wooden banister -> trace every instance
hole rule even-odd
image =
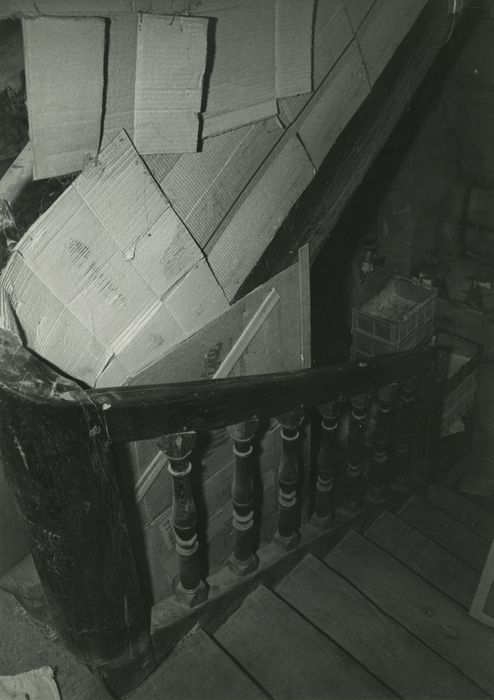
[[[183,432],[187,430],[207,430],[244,422],[253,418],[268,418],[301,407],[322,405],[344,393],[351,396],[363,391],[369,391],[389,383],[422,374],[429,368],[434,350],[422,347],[400,353],[377,357],[358,365],[349,363],[336,366],[260,375],[168,384],[88,390],[87,395],[102,411],[110,438],[114,442],[149,439],[167,433]]]

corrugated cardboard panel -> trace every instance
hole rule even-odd
[[[317,97],[311,102],[303,116],[298,132],[303,143],[315,167],[319,168],[327,154],[339,135],[370,92],[370,87],[368,83],[364,64],[356,40],[348,48],[336,64],[322,85]]]
[[[277,0],[276,7],[276,93],[277,97],[283,97],[310,92],[312,88],[312,62],[314,6],[314,0]]]
[[[33,179],[57,176],[82,169],[84,157],[96,154],[99,145],[103,96],[105,33],[104,19],[81,19],[39,18],[23,20],[23,31],[25,56],[27,101],[30,133],[33,151]]]
[[[145,14],[139,16],[137,41],[135,100],[134,140],[138,150],[145,154],[196,151],[198,143],[199,113],[201,109],[203,80],[206,64],[207,32],[208,20],[203,18],[161,16]]]
[[[273,118],[265,121],[250,125],[209,138],[204,141],[202,152],[197,154],[184,154],[168,172],[160,182],[162,188],[175,210],[187,226],[200,247],[205,245],[239,196],[244,188],[281,136],[283,130],[277,119]]]
[[[345,6],[354,31],[356,32],[376,0],[343,0]]]
[[[16,248],[16,252],[6,268],[4,284],[9,292],[17,315],[32,349],[69,374],[93,385],[112,356],[123,355],[120,364],[126,375],[134,374],[153,357],[157,357],[198,327],[199,320],[219,313],[228,305],[210,270],[196,300],[191,291],[192,277],[197,281],[196,264],[203,258],[199,249],[139,157],[128,137],[123,131],[102,153],[98,163],[87,168],[29,230]],[[61,309],[60,315],[47,326],[42,322],[46,307]],[[161,300],[168,292],[170,309]],[[192,274],[191,280],[183,284],[188,271]],[[38,291],[40,283],[50,294]]]
[[[387,0],[376,0],[374,5],[366,16],[359,29],[357,35],[371,85],[375,82],[408,32],[416,20],[421,11],[426,4],[427,0]]]
[[[137,32],[138,15],[117,15],[111,19],[109,34],[109,40],[107,64],[105,111],[104,120],[102,146],[104,147],[124,128],[132,140],[134,136],[135,90],[136,72]]]
[[[200,11],[201,0],[69,0],[3,0],[0,4],[0,20],[12,16],[30,16],[34,17],[40,15],[86,17],[95,16],[99,17],[141,12],[154,12],[160,14],[168,14]]]
[[[231,300],[259,258],[296,201],[311,180],[314,174],[313,167],[304,148],[296,136],[291,136],[278,147],[255,182],[247,188],[238,204],[225,223],[217,232],[207,247],[209,262],[217,279],[224,290],[227,297]]]
[[[314,82],[315,88],[319,85],[355,36],[342,0],[322,0],[316,4],[314,35]]]
[[[175,164],[180,158],[182,154],[172,154],[166,153],[164,154],[150,154],[142,156],[143,159],[151,173],[157,182],[161,182]]]
[[[213,18],[214,44],[214,60],[208,82],[207,104],[204,119],[204,136],[225,131],[276,114],[276,100],[275,27],[276,23],[275,0],[204,0],[200,10],[204,16]],[[256,113],[256,106],[262,107]]]

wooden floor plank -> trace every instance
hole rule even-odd
[[[489,544],[463,525],[431,504],[417,497],[412,497],[399,511],[400,517],[424,534],[466,562],[476,570],[481,571],[488,553]]]
[[[435,506],[442,510],[469,529],[476,533],[481,538],[486,540],[490,543],[494,537],[494,515],[451,489],[440,485],[430,486],[427,493],[427,500]]]
[[[347,654],[311,625],[268,589],[260,587],[246,599],[242,605],[214,635],[217,639],[260,684],[273,697],[281,700],[319,698],[377,698],[397,697]]]
[[[197,700],[230,700],[234,697],[243,700],[260,700],[267,697],[255,684],[203,631],[197,630],[185,638],[175,649],[169,658],[134,692],[126,696],[126,700]]]
[[[392,688],[403,698],[418,698],[436,700],[440,698],[466,698],[487,697],[484,693],[450,664],[376,607],[346,580],[313,556],[308,556],[277,587],[278,594],[334,640],[387,685]]]
[[[379,608],[402,625],[449,661],[490,695],[494,695],[494,632],[472,618],[457,605],[382,549],[352,530],[325,558],[326,563],[348,579]]]
[[[382,548],[389,552],[415,572],[424,578],[463,607],[469,611],[478,583],[479,575],[475,569],[461,559],[446,550],[405,521],[389,512],[383,512],[371,525],[366,532],[366,537]]]

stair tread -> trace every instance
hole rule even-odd
[[[494,515],[451,489],[440,485],[428,487],[427,500],[473,531],[480,537],[491,543],[494,536]]]
[[[480,572],[482,569],[489,550],[489,543],[467,528],[459,522],[431,504],[417,497],[412,497],[399,511],[400,517],[424,534],[457,556]]]
[[[262,586],[248,596],[241,607],[216,631],[215,636],[223,647],[247,670],[272,697],[280,699],[362,697],[374,698],[395,697],[393,693],[383,685],[351,657],[273,593]]]
[[[366,538],[352,531],[325,557],[325,563],[344,576],[377,606],[446,659],[489,694],[494,695],[494,667],[492,663],[494,656],[494,632],[470,617],[465,611],[396,559]]]
[[[463,607],[469,609],[478,584],[479,575],[475,569],[458,557],[445,549],[408,523],[390,512],[383,512],[369,527],[366,531],[366,537],[383,549],[387,551],[434,586],[450,597]]]
[[[320,629],[332,638],[370,671],[402,697],[415,698],[463,698],[485,697],[484,693],[450,664],[376,607],[345,579],[313,556],[307,556],[277,587],[278,594]]]
[[[127,698],[127,700],[161,700],[165,697],[169,700],[231,700],[233,689],[235,700],[265,700],[266,696],[256,685],[214,641],[203,630],[198,630],[185,637],[172,653],[146,681]]]

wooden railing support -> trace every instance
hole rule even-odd
[[[259,425],[259,421],[255,419],[247,422],[228,427],[228,431],[233,441],[234,459],[234,473],[232,491],[234,544],[233,552],[228,561],[229,566],[238,576],[244,576],[256,570],[258,566],[258,559],[255,553],[253,533],[254,523],[254,484],[252,470],[253,440]]]
[[[377,409],[376,424],[372,440],[371,456],[369,474],[369,489],[367,498],[374,503],[381,503],[385,501],[390,478],[389,453],[393,415],[392,411],[397,390],[396,384],[390,384],[378,390],[377,395]]]
[[[342,499],[342,508],[353,513],[361,509],[364,495],[364,478],[363,474],[365,455],[365,431],[370,399],[369,394],[364,393],[351,397],[351,409],[348,439],[348,450],[347,465],[343,476]]]
[[[193,607],[205,601],[208,593],[205,582],[202,578],[197,529],[197,515],[191,485],[190,474],[192,467],[190,457],[196,441],[196,433],[192,431],[173,434],[162,437],[158,442],[158,446],[165,454],[169,461],[168,470],[172,478],[173,494],[172,509],[172,525],[175,537],[175,549],[177,553],[179,562],[179,570],[178,577],[174,584],[174,591],[178,599],[189,607]]]
[[[300,408],[278,417],[278,421],[281,427],[280,432],[282,443],[282,453],[279,471],[279,484],[278,499],[279,505],[278,530],[274,538],[276,543],[285,551],[289,551],[297,547],[300,540],[299,527],[299,514],[298,491],[300,475],[299,461],[300,433],[300,427],[304,413]]]
[[[61,638],[76,657],[101,675],[116,694],[124,694],[140,683],[153,668],[154,662],[148,624],[111,456],[110,442],[102,415],[79,386],[56,373],[24,349],[12,334],[0,329],[0,454],[8,483],[15,497],[24,521],[32,554],[56,628]]]
[[[410,487],[410,468],[414,411],[414,403],[416,398],[417,388],[417,377],[413,377],[402,381],[400,388],[398,402],[394,444],[393,467],[392,481],[391,485],[394,490],[400,492],[407,491]]]
[[[338,429],[343,403],[341,398],[319,407],[319,412],[321,416],[321,440],[317,460],[317,476],[314,511],[311,517],[311,523],[320,529],[327,529],[334,522],[334,485],[337,468],[338,440]]]

